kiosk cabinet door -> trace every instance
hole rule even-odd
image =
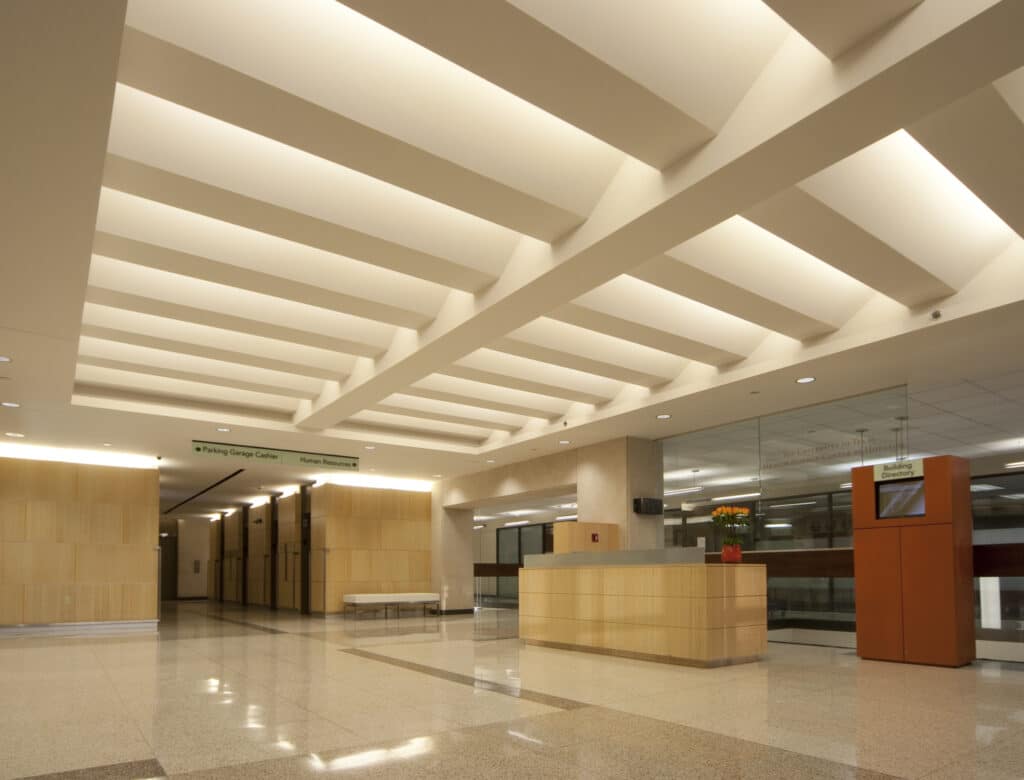
[[[854,547],[857,650],[858,656],[869,659],[895,661],[904,661],[902,593],[900,569],[900,529],[896,528],[856,529]]]

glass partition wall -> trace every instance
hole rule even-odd
[[[722,538],[711,522],[711,510],[722,504],[745,506],[753,519],[743,541],[744,550],[822,553],[813,576],[770,576],[768,583],[769,638],[854,647],[855,609],[850,549],[853,543],[849,475],[851,467],[938,454],[975,455],[935,433],[943,424],[912,425],[912,410],[927,416],[930,404],[918,402],[902,387],[665,439],[665,546],[704,546],[709,554],[721,550]],[[1011,561],[1007,570],[1003,546],[994,559],[1001,576],[980,576],[975,579],[978,656],[1024,660],[1024,576],[1004,576],[1006,571],[1018,574]],[[971,480],[975,546],[1024,544],[1024,473],[1009,472]],[[832,562],[846,562],[831,571]]]

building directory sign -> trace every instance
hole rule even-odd
[[[874,482],[877,482],[924,477],[923,460],[917,459],[915,460],[905,460],[874,465]]]
[[[351,471],[358,471],[359,461],[357,457],[276,449],[193,440],[192,445],[193,453],[206,456],[235,460],[242,460],[250,463],[283,465]]]

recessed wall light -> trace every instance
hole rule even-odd
[[[231,429],[228,427],[218,427],[216,430],[219,432],[230,432]]]
[[[807,384],[815,382],[816,378],[812,376],[807,376],[801,377],[795,380],[797,384]]]
[[[5,435],[11,438],[25,438],[25,434],[20,433],[16,432],[6,432]]]
[[[16,402],[8,401],[3,401],[5,402],[0,402],[0,406],[7,408],[19,408],[20,404]]]
[[[656,419],[659,420],[667,420],[671,419],[672,415],[667,413],[664,413],[656,415]]]

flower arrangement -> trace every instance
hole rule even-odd
[[[739,534],[743,533],[750,525],[750,510],[744,507],[730,506],[719,506],[713,510],[711,514],[714,525],[724,531],[723,543],[727,545],[739,545],[741,541]]]

